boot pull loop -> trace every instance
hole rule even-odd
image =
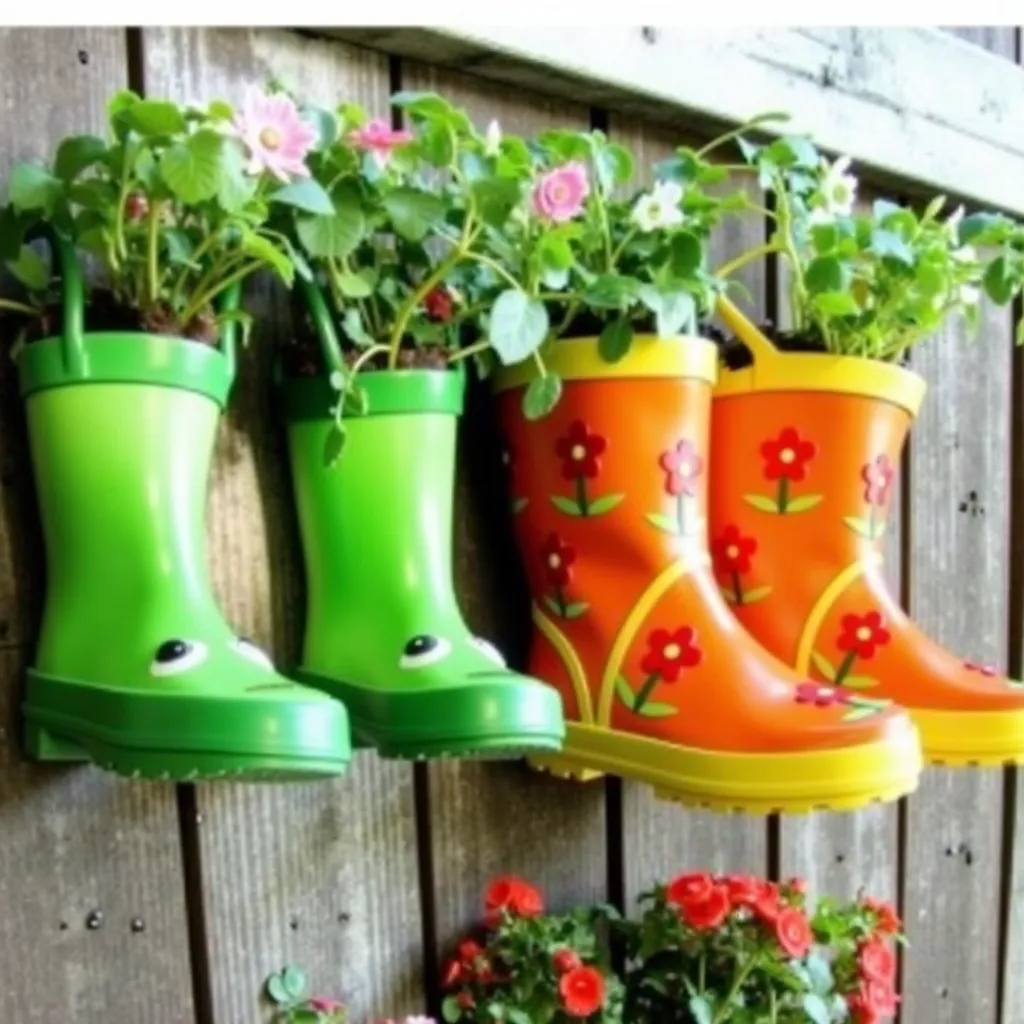
[[[29,233],[28,240],[44,239],[50,248],[51,261],[56,263],[61,279],[63,323],[61,342],[65,370],[74,377],[84,377],[87,361],[84,339],[84,315],[85,291],[81,271],[73,243],[65,234],[49,224],[40,224]]]
[[[733,302],[724,295],[719,295],[717,299],[717,311],[719,316],[726,325],[743,343],[749,350],[755,364],[759,362],[771,362],[780,355],[775,346]]]
[[[344,363],[332,313],[319,286],[312,277],[297,276],[297,280],[315,329],[328,376],[336,371],[344,371]]]

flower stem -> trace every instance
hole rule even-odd
[[[843,685],[844,681],[849,674],[852,668],[856,658],[856,649],[846,653],[836,673],[833,683],[837,687]]]
[[[757,957],[751,957],[741,970],[737,974],[727,995],[712,1019],[711,1024],[722,1024],[731,1014],[731,1005],[757,962]]]
[[[147,247],[148,295],[150,304],[154,306],[158,303],[160,283],[160,272],[158,256],[159,242],[159,226],[162,213],[162,204],[155,200],[150,207],[148,219],[148,243]]]
[[[785,477],[781,477],[779,481],[777,496],[777,500],[778,510],[780,514],[785,514],[787,510],[789,501],[789,480]]]
[[[13,300],[0,299],[0,309],[29,316],[37,317],[42,315],[42,310],[36,308]]]
[[[715,273],[715,277],[726,278],[742,267],[756,259],[781,251],[780,247],[773,243],[768,243],[749,250],[723,265]]]
[[[581,515],[585,517],[589,515],[589,507],[585,479],[582,475],[576,476],[576,485],[577,501]]]
[[[469,357],[485,350],[490,347],[490,342],[486,340],[482,340],[448,355],[449,363]]]
[[[193,299],[180,318],[182,326],[187,326],[205,307],[213,302],[216,298],[230,287],[261,268],[262,262],[254,259],[226,277],[203,293]]]
[[[680,536],[686,536],[687,532],[686,527],[686,517],[685,492],[681,491],[677,497],[677,520]]]
[[[727,142],[740,136],[745,132],[762,124],[772,121],[789,121],[789,115],[781,112],[771,112],[758,115],[737,127],[712,140],[696,152],[696,157],[701,158]]]
[[[743,594],[740,574],[738,570],[734,569],[731,574],[734,594],[737,605],[743,605]]]
[[[563,588],[560,584],[556,584],[555,589],[556,601],[563,619],[567,616],[567,603]]]
[[[769,991],[769,1007],[770,1011],[769,1024],[777,1024],[777,1020],[778,1008],[776,995],[774,989],[770,988]]]
[[[650,673],[642,685],[635,698],[632,710],[636,713],[640,713],[641,709],[646,703],[653,689],[660,679],[660,673],[656,671]]]
[[[492,270],[518,291],[521,287],[518,281],[496,261],[481,253],[466,253],[467,258],[486,266]]]

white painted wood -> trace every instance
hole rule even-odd
[[[342,34],[385,49],[459,67],[478,75],[552,92],[561,91],[576,100],[677,120],[687,112],[707,120],[741,122],[760,110],[779,109],[791,112],[794,126],[811,133],[825,149],[846,152],[874,171],[897,177],[916,190],[925,186],[993,206],[1024,213],[1024,73],[1012,63],[937,28],[847,28],[716,30],[591,27],[560,31],[526,25],[493,27],[462,24],[429,30],[345,29]]]

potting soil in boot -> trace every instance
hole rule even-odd
[[[927,760],[948,765],[1024,763],[1024,688],[993,668],[951,653],[921,631],[892,597],[882,574],[882,545],[904,440],[925,393],[924,380],[906,369],[865,358],[780,352],[730,304],[722,304],[723,317],[753,353],[753,365],[740,370],[722,369],[713,404],[710,515],[715,578],[737,616],[754,637],[801,673],[812,677],[832,701],[891,700],[907,707],[918,727]]]
[[[855,695],[840,700],[831,689],[799,675],[758,645],[734,618],[710,569],[705,522],[711,386],[715,376],[715,347],[704,340],[638,337],[625,358],[612,365],[601,360],[595,339],[556,342],[544,358],[565,380],[563,396],[551,414],[532,422],[522,415],[522,397],[533,370],[517,366],[501,372],[498,381],[518,542],[531,587],[535,630],[530,659],[531,673],[559,687],[567,711],[567,740],[562,755],[534,759],[533,764],[562,775],[585,779],[604,771],[649,783],[659,796],[720,810],[799,811],[820,807],[843,809],[897,797],[914,789],[921,769],[919,739],[907,715],[886,701]]]
[[[290,456],[307,576],[307,613],[302,662],[296,677],[345,701],[356,744],[373,746],[385,757],[420,758],[447,756],[515,757],[532,750],[558,750],[565,735],[561,701],[554,689],[510,670],[491,642],[473,635],[463,620],[452,586],[453,501],[457,418],[462,409],[464,383],[461,374],[446,370],[369,371],[359,376],[367,398],[367,412],[345,419],[346,441],[336,464],[325,466],[324,451],[334,425],[327,412],[335,400],[323,378],[285,380],[284,389]]]
[[[230,366],[221,351],[185,340],[124,333],[84,335],[68,357],[59,338],[30,343],[22,350],[19,367],[47,557],[47,586],[41,633],[27,688],[25,708],[28,750],[42,760],[91,760],[122,775],[147,778],[303,779],[338,774],[351,755],[347,720],[343,706],[276,673],[267,655],[227,626],[211,593],[206,567],[204,512],[211,454],[220,411],[231,384]]]

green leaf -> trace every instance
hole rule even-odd
[[[864,690],[873,688],[879,686],[879,681],[870,677],[857,675],[848,675],[843,680],[842,685],[848,689],[857,690]]]
[[[812,651],[811,656],[811,661],[823,677],[830,682],[834,682],[836,673],[834,668],[826,658],[817,651]]]
[[[349,307],[345,311],[342,321],[342,327],[349,340],[361,347],[368,347],[373,344],[373,338],[365,329],[360,311],[355,307]]]
[[[478,214],[485,223],[495,227],[502,227],[519,200],[521,193],[520,183],[513,178],[495,177],[486,177],[472,182],[471,193],[476,204]]]
[[[144,99],[130,105],[124,112],[124,118],[128,126],[133,130],[144,136],[167,136],[182,133],[187,129],[184,115],[177,105],[168,101]]]
[[[508,365],[520,362],[536,351],[546,338],[550,325],[548,311],[543,302],[530,298],[523,290],[510,288],[502,292],[494,302],[489,321],[489,340],[503,364]]]
[[[317,132],[318,138],[314,151],[323,151],[329,149],[340,136],[340,124],[336,115],[331,111],[316,107],[305,107],[302,111],[302,118],[313,126]]]
[[[530,382],[523,396],[523,413],[526,420],[535,421],[541,419],[553,410],[561,398],[563,386],[561,376],[549,370],[545,375],[536,377]]]
[[[562,496],[554,495],[549,497],[552,504],[561,511],[566,514],[573,516],[580,516],[583,514],[581,508],[575,500]]]
[[[561,607],[555,599],[547,595],[543,596],[543,602],[551,612],[560,617],[562,616],[562,611]]]
[[[628,309],[639,296],[640,281],[631,277],[609,273],[597,276],[584,292],[582,298],[587,305],[599,309]]]
[[[211,130],[204,129],[197,132],[184,141],[178,143],[166,150],[160,158],[160,174],[167,185],[185,204],[197,204],[213,198],[217,194],[224,164],[225,137]]]
[[[772,591],[772,586],[761,586],[743,592],[743,604],[747,605],[756,603],[768,597]]]
[[[442,1002],[441,1011],[442,1017],[446,1024],[457,1024],[462,1018],[463,1012],[455,995],[447,995]]]
[[[394,94],[391,99],[392,106],[407,110],[410,114],[430,120],[434,120],[450,125],[458,131],[467,134],[472,131],[472,125],[465,113],[454,106],[437,93],[405,90]]]
[[[6,261],[6,266],[13,276],[29,291],[40,292],[45,291],[51,281],[51,273],[48,265],[31,247],[22,245],[17,259]]]
[[[544,268],[564,271],[569,269],[574,261],[574,255],[569,241],[565,234],[557,231],[550,231],[541,236],[537,244],[537,253]]]
[[[990,233],[997,229],[1008,225],[1009,221],[1004,215],[994,213],[980,212],[965,217],[959,224],[959,240],[961,244],[982,244]]]
[[[811,225],[811,237],[813,245],[817,254],[822,255],[829,253],[836,247],[839,237],[838,229],[834,223],[825,223]]]
[[[669,534],[679,536],[679,525],[676,519],[670,516],[658,513],[648,513],[645,518],[653,525],[657,528]]]
[[[688,292],[682,291],[661,292],[660,299],[660,308],[655,311],[657,337],[662,338],[670,338],[685,334],[695,334],[697,309],[694,296]]]
[[[286,991],[292,999],[298,1000],[304,995],[306,987],[306,980],[304,975],[301,971],[294,967],[288,967],[285,968],[282,974],[282,981]]]
[[[336,280],[339,290],[346,296],[352,298],[361,298],[369,296],[372,290],[365,278],[356,273],[346,272],[338,275]]]
[[[638,713],[645,717],[656,718],[665,718],[673,716],[679,713],[679,709],[672,705],[664,703],[654,702],[648,702],[643,705]]]
[[[325,1019],[319,1011],[306,1007],[299,1007],[291,1012],[288,1022],[288,1024],[319,1024]]]
[[[514,498],[511,504],[511,509],[512,515],[517,515],[524,511],[529,504],[529,499],[525,497]]]
[[[860,313],[860,308],[854,298],[849,293],[840,291],[820,293],[814,296],[812,301],[816,309],[823,314],[830,317],[838,317],[856,315]]]
[[[619,698],[628,709],[633,710],[635,703],[635,696],[628,682],[624,677],[620,675],[615,679],[615,689]]]
[[[278,1005],[286,1005],[291,1001],[283,982],[282,976],[278,974],[273,974],[267,979],[266,986],[267,995],[271,1001]]]
[[[805,959],[805,966],[813,991],[822,995],[828,995],[833,985],[833,974],[828,960],[819,954],[812,953]]]
[[[617,184],[624,184],[630,180],[634,173],[634,163],[633,156],[627,148],[617,143],[609,143],[604,150],[604,156],[611,164],[613,180]]]
[[[802,1007],[808,1018],[815,1024],[830,1024],[832,1018],[827,1005],[820,995],[812,992],[803,994]]]
[[[1005,255],[999,255],[987,267],[983,280],[983,285],[986,293],[992,301],[998,305],[1005,305],[1012,299],[1016,290],[1016,286],[1007,259]]]
[[[270,194],[268,198],[272,202],[291,206],[309,213],[326,216],[333,216],[334,206],[330,196],[320,183],[312,178],[303,178],[294,181]]]
[[[755,494],[745,494],[743,497],[745,502],[758,510],[766,512],[779,513],[779,508],[777,502],[773,499],[767,496]]]
[[[132,90],[119,90],[107,103],[107,116],[118,139],[123,140],[128,130],[128,126],[125,116],[132,107],[141,101],[141,97]]]
[[[241,239],[241,249],[243,253],[263,263],[279,277],[285,285],[290,286],[294,279],[294,268],[286,253],[281,250],[276,243],[266,237],[253,232],[247,232]]]
[[[878,713],[879,708],[873,705],[861,705],[854,707],[843,716],[843,720],[848,722],[857,721],[874,715]]]
[[[689,231],[681,231],[673,236],[670,243],[670,264],[672,271],[676,276],[684,278],[689,277],[701,266],[703,259],[703,245],[698,237]]]
[[[695,1024],[713,1024],[714,1018],[711,1004],[707,997],[702,995],[694,995],[689,1000],[688,1007]]]
[[[615,363],[622,359],[628,352],[633,342],[634,332],[632,325],[626,317],[620,316],[607,323],[600,334],[598,341],[598,351],[604,361],[608,363]]]
[[[625,496],[624,494],[614,494],[598,497],[590,502],[588,508],[588,515],[595,516],[607,513],[619,505]]]
[[[210,119],[216,121],[233,121],[235,117],[235,111],[233,106],[225,100],[214,100],[209,102],[206,113]]]
[[[859,517],[847,516],[843,521],[856,533],[865,538],[873,540],[882,536],[885,532],[886,526],[884,520],[876,522],[872,525],[869,520]]]
[[[844,278],[843,267],[839,260],[831,256],[820,256],[814,258],[808,265],[804,273],[804,282],[809,292],[813,295],[825,292],[831,292],[842,291],[844,284]]]
[[[257,179],[246,172],[244,158],[240,147],[232,142],[225,145],[222,152],[220,177],[217,188],[217,201],[227,213],[240,213],[256,194],[258,183]]]
[[[334,466],[340,458],[344,449],[346,438],[345,430],[338,424],[334,422],[329,429],[325,438],[323,453],[324,464],[329,468]]]
[[[69,184],[81,171],[102,159],[108,148],[103,139],[90,135],[78,135],[66,138],[59,144],[54,163],[54,171],[57,177]]]
[[[388,192],[383,198],[382,203],[391,220],[396,233],[409,241],[418,242],[424,239],[432,226],[443,220],[446,208],[444,200],[438,195],[417,189],[403,186]]]
[[[809,510],[820,504],[823,499],[823,495],[805,495],[790,499],[787,504],[786,509],[786,513],[797,513]]]
[[[39,164],[17,164],[12,170],[9,182],[9,195],[10,201],[16,212],[35,210],[50,211],[62,192],[62,184],[60,180],[52,176],[46,168]]]
[[[334,212],[332,216],[303,215],[296,218],[296,230],[300,240],[310,256],[328,259],[340,259],[350,254],[359,244],[366,232],[366,220],[358,192],[355,188],[347,187],[336,191],[333,198]]]
[[[567,619],[574,619],[579,617],[589,609],[589,604],[585,602],[568,603],[565,610],[564,617]]]
[[[914,265],[914,254],[912,249],[899,235],[892,231],[877,228],[872,231],[871,242],[871,251],[879,256],[889,258],[909,267]]]

